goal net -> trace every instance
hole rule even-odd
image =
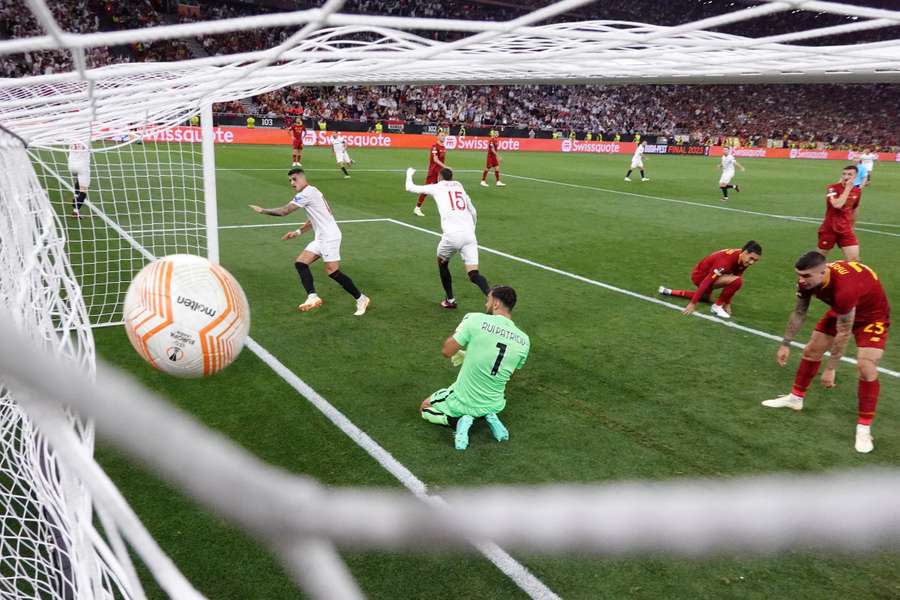
[[[691,555],[723,549],[765,551],[812,545],[871,548],[900,540],[895,510],[897,477],[890,472],[861,481],[856,475],[805,481],[764,480],[580,488],[476,490],[458,493],[449,505],[385,492],[328,489],[311,480],[278,472],[163,403],[127,379],[96,366],[91,326],[119,323],[123,295],[134,273],[153,257],[179,252],[218,257],[211,102],[235,101],[292,85],[432,83],[619,83],[900,81],[900,46],[893,42],[809,47],[800,43],[838,33],[847,34],[900,25],[900,11],[807,0],[762,2],[676,26],[604,20],[565,21],[562,16],[592,4],[586,0],[562,0],[506,22],[341,13],[342,0],[328,0],[319,9],[89,34],[64,32],[45,0],[28,0],[27,7],[44,34],[0,41],[0,59],[22,60],[48,51],[70,57],[71,69],[0,81],[0,329],[0,591],[1,597],[144,598],[128,552],[133,549],[170,597],[200,598],[156,545],[116,489],[91,458],[94,422],[106,438],[269,546],[301,587],[315,598],[360,598],[361,593],[334,549],[335,543],[386,549],[433,543],[482,548],[489,541],[541,553],[574,550],[613,554],[635,551],[665,551]],[[186,60],[91,67],[89,57],[114,45],[173,42],[279,28],[270,48]],[[796,9],[857,17],[854,23],[752,38],[712,30]],[[69,160],[73,143],[90,147],[90,182],[73,181]],[[176,141],[168,136],[202,108],[200,135]],[[805,505],[811,518],[786,521],[776,504]],[[476,530],[464,514],[483,513]],[[883,510],[847,512],[863,503]],[[82,205],[76,197],[83,186],[87,195]],[[531,589],[532,597],[554,597]]]

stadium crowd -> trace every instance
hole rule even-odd
[[[254,98],[261,116],[278,116],[302,110],[306,117],[340,121],[354,120],[372,124],[378,121],[394,120],[422,124],[512,127],[548,131],[576,131],[579,137],[590,131],[594,139],[620,134],[688,135],[699,142],[717,135],[734,136],[758,144],[769,139],[800,143],[819,142],[835,147],[860,144],[892,147],[900,145],[900,85],[813,85],[573,86],[408,86],[311,88],[290,87]]]

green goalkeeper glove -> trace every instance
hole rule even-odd
[[[450,358],[451,363],[454,367],[458,367],[462,365],[464,361],[466,354],[464,350],[460,350]]]

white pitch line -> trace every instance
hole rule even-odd
[[[663,300],[642,294],[546,265],[501,251],[479,245],[479,249],[511,260],[564,276],[611,291],[682,312],[683,307]],[[780,342],[782,337],[736,323],[730,320],[725,320],[700,312],[693,312],[692,316],[704,319],[731,328],[771,340]],[[442,237],[440,233],[401,221],[393,219],[386,219],[392,223],[438,237]],[[900,378],[900,372],[878,366],[878,371],[887,375]],[[856,365],[856,359],[844,356],[840,360]],[[804,344],[793,341],[792,346],[803,349]]]
[[[440,496],[429,494],[426,484],[422,481],[405,466],[317,392],[253,339],[248,337],[245,346],[250,350],[335,425],[417,497],[428,504],[443,505],[447,502]],[[561,600],[559,596],[533,575],[530,571],[493,542],[473,541],[473,545],[492,563],[534,600]]]
[[[505,176],[513,178],[560,186],[604,192],[614,194],[638,197],[679,204],[702,208],[706,208],[785,220],[799,222],[820,222],[820,219],[813,217],[776,214],[705,203],[630,192],[599,187],[517,175],[506,173]],[[900,237],[900,234],[861,228],[853,228],[857,231],[861,231],[893,237]],[[896,227],[899,225],[887,224],[882,225],[888,227]]]

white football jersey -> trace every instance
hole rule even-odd
[[[863,166],[867,168],[867,170],[871,172],[874,166],[874,161],[877,160],[878,156],[876,153],[864,153],[858,156]]]
[[[70,144],[68,158],[68,167],[71,172],[79,172],[89,169],[90,165],[90,149],[88,145],[82,142]]]
[[[727,155],[723,155],[721,159],[721,167],[724,172],[734,171],[736,159],[732,153]]]
[[[331,209],[320,190],[313,186],[308,185],[295,195],[292,202],[305,210],[315,233],[315,238],[319,240],[332,240],[341,238],[341,232],[335,220]]]
[[[423,186],[413,185],[411,178],[407,178],[406,191],[422,194],[429,194],[434,198],[440,214],[442,231],[445,236],[474,235],[477,214],[475,208],[460,182],[456,181],[441,181],[437,183]]]
[[[636,148],[633,156],[633,160],[640,160],[642,159],[642,155],[644,152],[644,146],[639,144]]]
[[[338,134],[333,136],[332,137],[332,145],[335,153],[341,153],[345,151],[346,147],[346,140],[342,135]]]

